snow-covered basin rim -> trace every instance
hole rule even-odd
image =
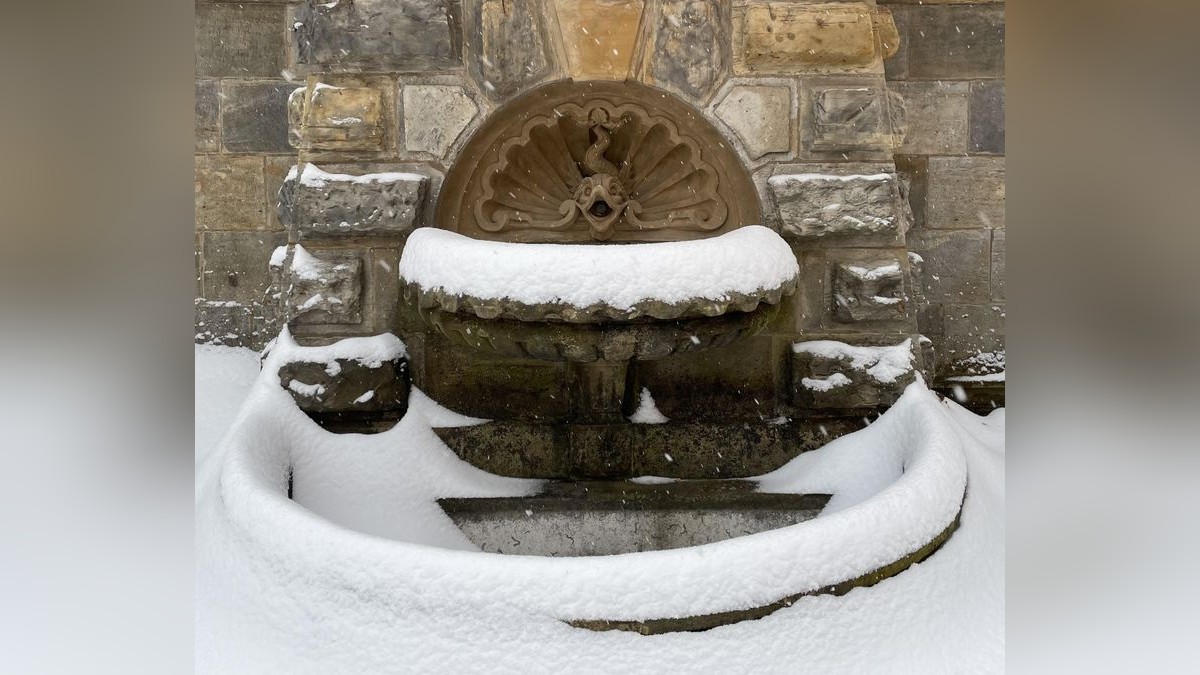
[[[602,305],[624,310],[642,302],[682,303],[701,299],[715,301],[729,300],[731,295],[755,295],[791,287],[800,269],[790,246],[774,231],[759,225],[748,225],[715,237],[682,241],[622,244],[558,244],[497,242],[471,238],[448,230],[427,227],[414,230],[406,243],[397,272],[406,283],[428,290],[474,298],[510,301],[532,305],[552,303],[583,307]]]
[[[437,593],[482,608],[500,603],[564,620],[638,621],[697,616],[760,607],[796,595],[860,577],[915,552],[943,532],[958,517],[966,484],[966,465],[957,436],[939,402],[921,385],[912,385],[898,404],[874,424],[884,424],[890,414],[898,432],[895,439],[910,450],[903,475],[876,495],[845,510],[792,526],[697,547],[589,558],[557,558],[456,551],[374,537],[338,526],[287,498],[288,454],[284,434],[254,434],[269,411],[245,409],[224,442],[232,444],[219,467],[219,517],[242,544],[271,559],[271,568],[289,569],[307,585],[356,598],[374,598],[398,607],[427,593]]]

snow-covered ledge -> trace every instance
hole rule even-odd
[[[947,536],[957,522],[966,489],[966,463],[958,430],[945,407],[919,381],[911,386],[899,402],[865,430],[839,439],[759,479],[761,491],[835,494],[821,516],[801,524],[697,547],[587,558],[558,558],[480,553],[436,505],[437,497],[523,496],[537,490],[540,482],[497,477],[463,463],[432,433],[431,426],[464,423],[414,390],[408,414],[390,432],[352,438],[326,433],[302,414],[276,380],[265,375],[256,385],[232,431],[199,469],[197,492],[197,538],[203,541],[206,598],[240,598],[235,607],[201,607],[208,623],[216,612],[247,612],[278,627],[302,625],[313,616],[363,616],[391,631],[444,616],[487,616],[489,621],[557,619],[589,625],[670,620],[783,606],[799,595],[825,592],[897,573]],[[263,372],[276,370],[271,357]]]
[[[751,312],[761,304],[774,304],[795,289],[799,266],[788,244],[771,229],[753,224],[713,238],[674,242],[613,245],[528,244],[477,240],[443,229],[419,228],[408,239],[398,268],[401,279],[416,292],[420,308],[471,314],[486,319],[504,318],[525,321],[559,321],[583,323],[651,318],[664,320],[717,316],[730,311]]]

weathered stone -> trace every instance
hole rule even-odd
[[[403,110],[405,146],[408,151],[428,153],[439,159],[444,158],[460,135],[478,112],[478,107],[462,87],[437,85],[406,85],[403,94]]]
[[[812,109],[813,137],[812,148],[818,150],[841,151],[888,144],[888,140],[884,135],[886,117],[880,89],[872,87],[822,87],[814,89]]]
[[[290,173],[279,191],[278,213],[281,221],[292,229],[301,241],[315,238],[370,235],[381,236],[397,236],[412,230],[424,209],[429,180],[427,176],[407,173],[382,173],[357,176],[327,173],[311,164],[305,164],[302,169]]]
[[[360,150],[382,151],[388,147],[388,127],[392,117],[389,111],[394,101],[393,88],[395,83],[389,78],[372,78],[361,83],[374,86],[336,86],[321,82],[314,82],[298,96],[294,92],[289,102],[289,117],[292,127],[298,120],[301,128],[292,130],[292,135],[298,139],[297,147],[303,150],[355,151]]]
[[[1006,262],[1005,255],[1005,229],[997,229],[992,232],[991,265],[991,283],[992,299],[997,300],[1002,300],[1006,297],[1004,287]]]
[[[219,114],[218,83],[214,80],[199,80],[195,80],[195,152],[219,152]]]
[[[209,231],[202,233],[202,278],[203,298],[210,300],[233,300],[247,306],[269,303],[268,290],[273,280],[268,263],[275,249],[287,241],[283,232],[223,232]]]
[[[279,218],[278,211],[279,195],[286,178],[296,166],[295,158],[288,156],[266,156],[265,161],[264,175],[265,191],[265,205],[268,221],[267,228],[274,230],[282,230],[286,227]]]
[[[464,414],[491,419],[523,419],[537,421],[564,421],[569,415],[565,364],[498,357],[452,345],[435,332],[428,335],[424,358],[425,378],[414,382],[421,390],[446,407]],[[537,449],[529,438],[514,440],[513,450],[533,453]]]
[[[263,158],[258,156],[196,155],[195,160],[195,219],[197,229],[214,230],[262,229],[266,227],[266,209],[264,199],[264,171]]]
[[[860,69],[878,65],[885,52],[876,30],[876,24],[886,40],[888,54],[892,53],[896,45],[895,27],[887,10],[873,8],[863,2],[851,2],[806,4],[765,0],[740,0],[733,7],[734,39],[734,69],[739,74],[764,73],[780,74],[815,69]]]
[[[503,100],[511,97],[550,74],[555,66],[546,17],[542,14],[542,0],[483,0],[480,5],[469,1],[465,7],[468,13],[467,45],[474,56],[468,59],[469,70],[484,92],[494,98]]]
[[[376,363],[352,358],[334,358],[327,361],[295,361],[283,364],[278,371],[280,385],[288,391],[301,409],[309,413],[348,412],[358,413],[377,412],[401,412],[406,410],[410,387],[406,357],[397,357]]]
[[[769,153],[786,153],[791,149],[793,104],[791,89],[780,86],[754,86],[738,85],[731,88],[726,96],[714,109],[715,115],[732,128],[743,143],[750,158],[757,159]]]
[[[842,262],[835,265],[833,275],[833,313],[839,321],[847,323],[884,320],[899,320],[905,318],[905,308],[903,288],[903,271],[901,261],[894,259],[880,259],[861,263]]]
[[[553,0],[557,12],[558,24],[572,80],[623,80],[628,77],[636,43],[640,21],[644,4],[643,0]]]
[[[926,229],[909,232],[909,247],[923,258],[925,292],[929,301],[934,303],[955,302],[964,303],[989,301],[990,230],[934,230]]]
[[[773,339],[766,335],[741,340],[730,346],[688,354],[678,354],[665,359],[636,363],[630,375],[634,380],[631,390],[639,393],[644,387],[651,392],[658,410],[674,422],[710,419],[715,415],[723,419],[757,420],[774,418],[778,415],[780,372],[784,360]]]
[[[925,209],[925,224],[931,228],[1002,228],[1005,222],[1005,158],[979,157],[930,157],[928,163],[928,178]]]
[[[198,297],[195,301],[195,343],[243,347],[257,350],[278,333],[278,324],[274,304],[267,302],[253,302],[245,304],[229,300],[207,300]]]
[[[243,3],[219,4],[195,3],[195,35],[196,75],[203,77],[279,77],[285,64],[284,5]]]
[[[943,375],[980,375],[1004,371],[1005,345],[1005,306],[1001,303],[976,305],[945,305],[944,310],[945,332],[940,348]]]
[[[298,7],[291,32],[297,63],[324,66],[336,69],[353,68],[365,70],[410,72],[462,66],[458,0],[363,0],[326,2],[308,0]]]
[[[284,295],[282,299],[288,321],[303,323],[332,324],[360,323],[362,316],[363,273],[362,254],[356,250],[309,250],[300,245],[292,245],[274,252],[270,265],[280,277],[278,284]]]
[[[290,153],[292,149],[288,141],[288,97],[296,86],[286,82],[243,82],[225,81],[222,86],[222,139],[225,150],[231,152]]]
[[[908,41],[907,32],[909,7],[888,7],[892,15],[898,41],[898,45],[895,53],[884,61],[884,70],[886,78],[889,82],[896,80],[903,80],[907,78],[907,53]]]
[[[773,175],[768,182],[782,222],[784,235],[805,239],[873,236],[894,240],[908,229],[911,219],[895,173],[837,175],[821,173],[785,174]]]
[[[917,357],[913,349],[913,340],[909,339],[896,345],[853,345],[831,340],[801,342],[793,345],[793,396],[797,406],[810,409],[858,409],[892,404],[900,397],[905,387],[915,379]]]
[[[972,152],[979,152],[1003,154],[1005,150],[1005,85],[1004,80],[973,81],[970,86],[970,148]]]
[[[961,79],[999,77],[1004,73],[1005,8],[997,6],[973,6],[923,7],[910,8],[907,36],[907,74],[909,78],[932,79]]]
[[[717,0],[659,0],[654,8],[651,43],[645,47],[642,67],[643,79],[646,83],[667,88],[697,100],[706,101],[728,70],[730,58],[730,40],[727,30],[728,3]]]
[[[904,105],[907,128],[903,143],[895,149],[897,154],[965,154],[968,142],[968,109],[969,85],[965,82],[939,82],[894,82],[887,85],[900,94]]]

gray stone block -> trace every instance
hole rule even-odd
[[[269,289],[273,280],[268,263],[275,249],[286,242],[286,235],[281,232],[220,232],[211,231],[202,233],[202,286],[205,300],[234,300],[246,305],[271,303]]]
[[[697,101],[706,101],[730,70],[730,37],[728,32],[730,3],[713,0],[659,0],[654,13],[648,15],[654,17],[651,40],[645,49],[645,62],[643,66],[643,79],[648,83],[671,90]]]
[[[795,405],[802,409],[859,409],[890,405],[898,399],[906,386],[914,381],[918,363],[917,354],[914,350],[916,337],[906,343],[853,345],[831,340],[809,341],[794,344],[792,352],[792,389]]]
[[[928,170],[925,206],[925,226],[931,228],[1003,228],[1005,221],[1005,159],[1001,157],[931,157],[928,161]]]
[[[896,26],[899,39],[898,47],[894,55],[884,61],[884,71],[887,81],[902,80],[907,79],[907,63],[908,39],[907,30],[909,18],[909,8],[893,6],[889,8]]]
[[[329,2],[308,0],[297,7],[291,35],[298,63],[340,69],[409,72],[460,67],[462,63],[461,50],[460,3],[456,0],[364,0]]]
[[[742,142],[750,159],[758,159],[769,153],[786,153],[791,149],[793,104],[791,88],[780,86],[758,86],[736,85],[731,88],[721,102],[714,107],[714,114],[731,128]]]
[[[813,134],[812,149],[827,151],[851,150],[874,147],[887,142],[885,135],[885,105],[879,88],[864,86],[835,86],[831,87],[814,87],[813,92],[812,114]]]
[[[426,153],[442,160],[459,137],[478,112],[478,106],[462,87],[442,85],[406,85],[403,90],[403,116],[405,147],[408,151]]]
[[[1004,80],[973,81],[970,86],[970,151],[977,152],[1003,154],[1005,150],[1005,85]]]
[[[196,75],[203,77],[278,77],[285,66],[285,6],[281,4],[215,4],[195,3],[195,33]]]
[[[358,324],[362,320],[363,262],[361,251],[355,249],[311,250],[298,245],[287,247],[285,256],[275,254],[270,263],[279,277],[278,286],[283,292],[282,302],[288,320],[301,324]]]
[[[540,10],[544,6],[540,0],[482,0],[482,2],[468,2],[464,8],[468,12],[466,38],[471,57],[467,60],[469,71],[484,92],[494,99],[503,100],[514,96],[554,72],[554,56],[547,20]]]
[[[985,229],[967,230],[926,230],[912,231],[909,235],[909,248],[923,258],[923,277],[926,296],[931,303],[980,303],[989,301],[990,251],[990,231]]]
[[[195,152],[216,152],[220,150],[219,138],[219,115],[218,84],[216,80],[206,80],[196,79],[195,84]]]
[[[311,361],[297,361],[284,364],[278,371],[280,385],[288,391],[301,409],[311,413],[335,413],[401,412],[407,409],[410,385],[406,358],[400,357],[374,365],[354,359],[337,358],[327,362]]]
[[[921,6],[910,8],[908,29],[907,77],[911,79],[962,79],[999,77],[1003,75],[1004,61],[1005,16],[1003,6],[949,6],[941,7]]]
[[[1004,370],[1005,334],[1005,307],[1002,302],[978,305],[957,305],[949,304],[944,307],[945,334],[940,345],[940,361],[943,365],[942,375],[977,375]]]
[[[968,145],[968,112],[969,84],[965,82],[890,82],[888,87],[900,94],[904,106],[907,129],[903,141],[895,150],[897,154],[964,154]]]
[[[224,82],[222,88],[222,139],[226,152],[292,153],[293,149],[288,141],[288,98],[296,86],[286,82]]]
[[[262,156],[197,155],[195,159],[195,221],[197,230],[237,230],[262,229],[266,227],[266,211],[264,199],[264,166]]]
[[[291,228],[302,241],[317,238],[354,236],[399,236],[411,230],[424,210],[429,182],[429,177],[407,173],[381,173],[356,176],[323,172],[310,163],[301,171],[295,171],[288,176],[279,192],[278,214],[281,221]]]
[[[858,263],[844,262],[835,264],[833,272],[833,313],[837,320],[846,323],[886,320],[902,320],[905,316],[903,269],[900,259],[880,259]]]
[[[1003,300],[1005,296],[1004,284],[1005,280],[1005,229],[997,229],[992,232],[991,267],[991,291],[993,300]]]
[[[274,304],[254,302],[245,304],[236,301],[208,300],[197,298],[195,304],[195,342],[199,344],[210,344],[243,347],[259,350],[278,333],[279,326]]]
[[[895,173],[855,174],[798,173],[773,175],[768,181],[782,224],[783,235],[804,239],[815,239],[853,237],[871,237],[891,241],[903,236],[912,220]]]

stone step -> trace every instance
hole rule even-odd
[[[832,495],[825,494],[779,494],[755,492],[756,482],[740,480],[696,480],[662,482],[654,481],[552,481],[536,496],[507,498],[444,498],[438,502],[468,539],[487,552],[547,556],[581,556],[606,555],[677,548],[705,544],[791,525],[817,517]]]

